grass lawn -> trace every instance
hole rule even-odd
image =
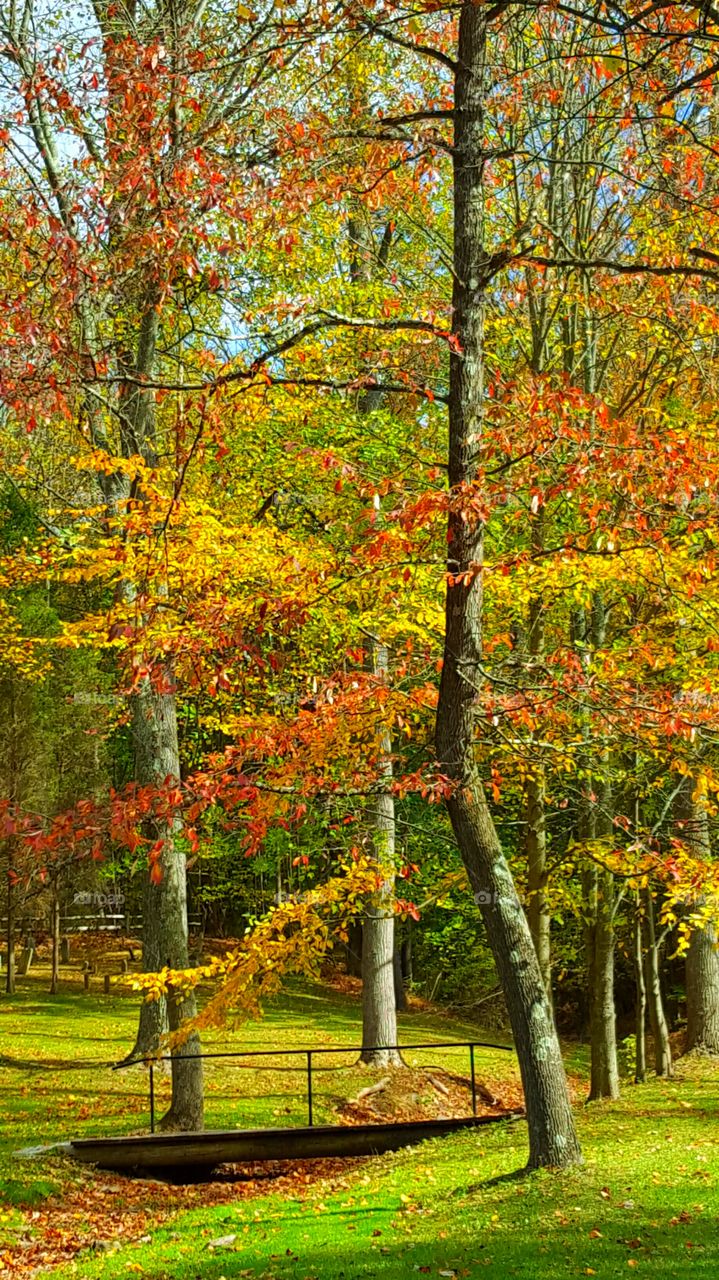
[[[526,1130],[522,1123],[458,1135],[377,1159],[248,1170],[244,1178],[189,1187],[171,1187],[94,1171],[51,1157],[28,1165],[11,1159],[13,1149],[88,1134],[141,1130],[147,1123],[146,1073],[112,1073],[100,1065],[69,1069],[71,1060],[110,1061],[130,1047],[136,1011],[135,997],[65,992],[53,999],[27,986],[20,996],[0,1001],[0,1278],[44,1274],[102,1279],[136,1275],[181,1280],[257,1277],[298,1280],[431,1275],[539,1278],[649,1276],[654,1280],[719,1278],[719,1073],[714,1063],[686,1062],[674,1081],[626,1087],[621,1103],[577,1108],[586,1162],[581,1172],[513,1177],[526,1158]],[[215,1037],[216,1045],[289,1048],[322,1043],[358,1043],[359,1011],[356,999],[319,988],[296,989],[273,1002],[263,1020]],[[305,1083],[293,1073],[225,1066],[213,1067],[208,1078],[208,1126],[303,1123]],[[480,1036],[479,1028],[422,1012],[403,1017],[403,1041]],[[366,1080],[365,1072],[347,1069],[328,1073],[319,1086],[318,1119],[330,1117],[339,1097],[352,1095]],[[515,1069],[511,1055],[478,1053],[478,1075],[488,1082],[509,1081]],[[466,1074],[458,1051],[421,1057]],[[574,1048],[572,1070],[582,1064]]]

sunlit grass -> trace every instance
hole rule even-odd
[[[147,1074],[143,1068],[113,1073],[106,1064],[126,1054],[132,1043],[138,1004],[133,994],[83,995],[76,988],[51,999],[37,983],[11,1000],[0,1000],[0,1152],[0,1251],[23,1240],[40,1242],[62,1222],[92,1242],[70,1252],[55,1275],[104,1280],[135,1273],[157,1280],[229,1280],[241,1276],[301,1280],[406,1280],[421,1274],[552,1280],[595,1275],[602,1280],[644,1274],[654,1280],[714,1280],[719,1273],[719,1073],[712,1062],[680,1063],[677,1080],[625,1087],[621,1102],[577,1107],[586,1164],[582,1170],[517,1177],[526,1160],[526,1127],[522,1122],[455,1136],[340,1169],[273,1194],[272,1184],[227,1186],[219,1198],[194,1187],[192,1196],[87,1170],[52,1157],[25,1165],[10,1158],[13,1149],[80,1136],[139,1131],[147,1128]],[[321,1044],[353,1045],[359,1042],[360,1011],[357,999],[329,989],[296,987],[270,1003],[263,1019],[206,1037],[206,1048],[303,1048]],[[303,1073],[217,1064],[208,1067],[207,1121],[210,1126],[303,1123],[306,1099]],[[423,1010],[402,1017],[402,1041],[481,1038],[480,1028]],[[318,1118],[330,1117],[338,1099],[353,1094],[368,1078],[358,1067],[318,1074],[315,1086]],[[485,1050],[477,1053],[478,1075],[491,1083],[516,1071],[513,1056]],[[465,1049],[411,1055],[467,1073]],[[587,1058],[574,1044],[569,1055],[574,1071],[580,1071]],[[159,1103],[169,1089],[162,1081]]]

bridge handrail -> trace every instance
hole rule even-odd
[[[148,1065],[162,1061],[172,1061],[176,1056],[186,1059],[208,1059],[242,1057],[293,1056],[305,1056],[309,1054],[369,1053],[387,1051],[414,1051],[427,1048],[487,1048],[510,1052],[514,1052],[514,1045],[499,1044],[474,1040],[458,1041],[452,1040],[369,1046],[365,1045],[311,1046],[295,1049],[269,1049],[214,1051],[192,1054],[149,1054],[115,1064],[112,1070],[121,1070],[136,1065]]]
[[[486,1048],[512,1052],[515,1046],[469,1040],[465,1041],[435,1041],[418,1043],[369,1046],[324,1046],[296,1049],[211,1051],[207,1053],[169,1054],[146,1055],[114,1064],[111,1070],[122,1070],[135,1065],[147,1065],[149,1069],[149,1100],[151,1133],[155,1133],[155,1105],[154,1068],[159,1062],[177,1060],[193,1060],[270,1057],[304,1057],[307,1082],[308,1126],[313,1127],[312,1059],[315,1055],[348,1053],[357,1054],[390,1051],[404,1052],[414,1050],[445,1048],[469,1048],[472,1107],[472,1115],[477,1117],[477,1090],[475,1070],[475,1048]]]

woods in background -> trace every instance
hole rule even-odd
[[[371,4],[94,3],[49,20],[28,2],[2,4],[0,250],[0,640],[2,827],[8,990],[16,931],[32,900],[54,913],[79,889],[117,877],[142,918],[144,969],[164,973],[159,999],[142,1007],[136,1053],[176,1032],[170,1126],[201,1127],[203,1098],[186,898],[215,933],[245,930],[272,949],[265,912],[290,897],[313,941],[300,964],[319,963],[338,939],[364,978],[367,1056],[394,1060],[395,1004],[406,982],[479,1009],[498,981],[517,1049],[528,1108],[531,1165],[568,1165],[579,1158],[556,1028],[590,1036],[593,1098],[618,1095],[618,1039],[631,1037],[637,1080],[646,1074],[645,1022],[659,1075],[672,1072],[670,1029],[686,1020],[688,1046],[719,1053],[717,658],[718,153],[714,49],[719,15],[697,5]],[[322,889],[311,924],[303,894]]]

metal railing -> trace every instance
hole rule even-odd
[[[229,1059],[233,1058],[302,1057],[305,1061],[303,1066],[287,1069],[306,1072],[307,1090],[308,1127],[314,1127],[314,1106],[312,1074],[314,1057],[322,1055],[355,1054],[361,1055],[371,1053],[415,1051],[429,1049],[469,1049],[470,1078],[473,1116],[477,1117],[477,1085],[475,1067],[475,1050],[479,1048],[513,1052],[515,1046],[475,1041],[450,1041],[372,1046],[338,1046],[285,1050],[261,1050],[221,1051],[196,1054],[174,1054],[174,1061]],[[159,1054],[153,1057],[138,1058],[115,1064],[112,1070],[122,1070],[132,1066],[145,1065],[149,1067],[149,1092],[150,1132],[155,1133],[155,1068],[160,1062],[173,1062],[173,1054]]]

